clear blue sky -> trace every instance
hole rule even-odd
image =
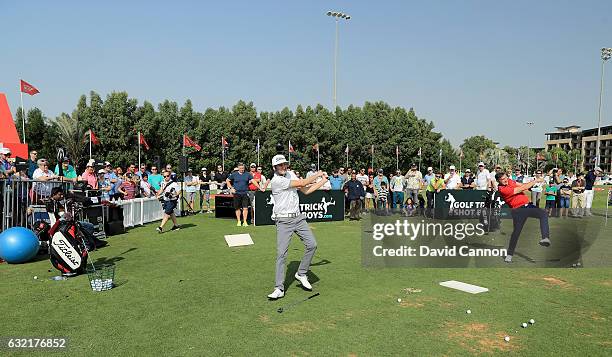
[[[93,89],[104,96],[112,90],[124,90],[140,101],[148,100],[156,104],[166,98],[182,103],[190,97],[197,110],[234,104],[238,99],[252,100],[259,110],[276,110],[301,104],[332,106],[332,79],[334,23],[324,12],[336,9],[349,13],[354,19],[341,24],[340,39],[338,101],[341,106],[383,99],[394,106],[414,107],[418,115],[432,121],[456,146],[467,136],[482,134],[507,145],[543,144],[543,133],[559,125],[577,124],[587,128],[596,126],[600,68],[600,47],[612,47],[612,1],[398,1],[98,1],[5,1],[0,2],[1,53],[0,58],[0,92],[6,92],[13,112],[19,105],[18,82],[20,77],[38,87],[42,94],[24,97],[26,107],[39,106],[49,117],[74,108],[79,96]],[[606,77],[609,84],[604,103],[604,125],[612,122],[612,60]],[[528,137],[523,129],[527,120],[537,124]]]

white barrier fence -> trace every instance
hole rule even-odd
[[[155,198],[137,198],[129,200],[116,201],[115,204],[123,208],[123,222],[125,228],[132,227],[139,225],[143,225],[150,222],[161,220],[163,216],[163,211],[161,202]],[[180,199],[174,213],[179,217],[181,210],[181,201]]]

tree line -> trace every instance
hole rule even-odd
[[[222,162],[222,136],[229,143],[225,151],[225,167],[229,170],[239,162],[257,162],[256,150],[258,139],[260,144],[260,164],[267,169],[279,143],[284,147],[283,153],[287,156],[289,139],[295,151],[291,153],[291,164],[297,170],[305,171],[311,163],[317,163],[317,153],[313,146],[318,143],[321,169],[328,170],[346,165],[346,148],[348,144],[349,167],[368,168],[382,168],[387,172],[395,170],[397,149],[400,168],[404,171],[413,163],[421,164],[422,169],[431,166],[437,169],[441,161],[443,170],[452,164],[472,168],[481,160],[490,165],[498,163],[508,166],[526,166],[526,156],[522,159],[516,154],[522,150],[509,147],[498,149],[493,141],[483,136],[476,136],[465,139],[458,150],[440,133],[436,131],[433,122],[418,117],[413,108],[393,107],[384,102],[366,102],[360,107],[351,105],[344,109],[337,107],[333,112],[320,105],[303,107],[299,104],[293,111],[286,107],[276,112],[258,111],[252,102],[239,101],[232,107],[207,108],[204,112],[195,111],[189,99],[181,106],[174,101],[166,100],[156,106],[146,100],[141,104],[125,92],[111,92],[104,101],[98,93],[93,91],[80,97],[74,110],[49,119],[38,107],[28,110],[26,117],[26,133],[29,146],[39,152],[39,156],[55,160],[60,147],[81,169],[89,157],[89,145],[86,132],[91,129],[101,143],[93,146],[93,158],[122,166],[138,161],[138,131],[144,136],[150,147],[141,151],[143,162],[177,165],[182,154],[188,156],[190,167],[197,170],[202,167],[212,169]],[[570,153],[560,150],[557,160],[560,165],[571,167]],[[200,151],[182,145],[183,133],[202,146]],[[16,111],[15,123],[21,136],[21,109]],[[536,167],[536,153],[531,150],[530,167]]]

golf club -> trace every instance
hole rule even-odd
[[[320,295],[320,293],[316,293],[314,294],[301,300],[299,300],[290,304],[283,308],[283,307],[278,308],[276,312],[281,313],[290,308],[315,297]]]

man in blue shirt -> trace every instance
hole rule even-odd
[[[341,190],[343,186],[344,181],[343,177],[340,176],[338,170],[334,170],[333,172],[333,176],[329,178],[330,185],[332,190]]]
[[[248,192],[248,185],[254,181],[253,175],[249,172],[245,172],[245,165],[242,163],[238,163],[238,171],[233,172],[226,180],[227,187],[228,187],[233,195],[233,204],[236,211],[237,225],[245,227],[248,226],[247,220],[249,203]],[[242,211],[243,222],[241,225],[241,212]]]
[[[365,190],[362,183],[356,179],[356,173],[352,171],[351,175],[351,179],[345,184],[345,189],[347,193],[347,197],[350,204],[350,220],[359,220],[360,216],[360,212],[361,202],[365,195]]]
[[[432,167],[428,167],[427,170],[427,174],[426,174],[423,179],[425,188],[426,187],[429,186],[430,183],[433,178],[435,178],[435,174]]]

